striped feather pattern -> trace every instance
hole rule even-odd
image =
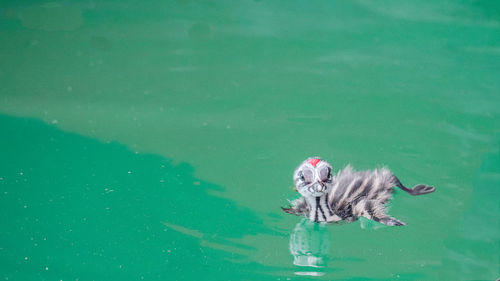
[[[299,187],[303,196],[290,202],[290,208],[282,208],[285,212],[297,215],[303,215],[316,222],[322,222],[355,221],[361,216],[384,223],[391,225],[403,225],[404,223],[392,218],[385,214],[385,204],[390,200],[396,184],[397,180],[387,168],[382,168],[370,171],[355,171],[348,165],[337,173],[329,182],[329,186],[325,194],[319,197],[307,196],[308,193]],[[300,177],[300,165],[295,174],[294,179],[296,183],[302,184]]]
[[[369,171],[355,172],[350,165],[338,172],[333,181],[333,186],[329,194],[328,201],[333,211],[337,214],[344,220],[352,221],[363,215],[374,213],[383,213],[384,209],[383,205],[389,201],[394,191],[394,177],[388,169],[384,168]]]
[[[387,225],[405,225],[405,223],[387,215],[385,211],[385,205],[391,198],[395,186],[413,196],[427,194],[435,191],[435,187],[422,184],[417,185],[412,188],[406,188],[386,167],[370,171],[355,171],[348,165],[334,176],[332,174],[332,166],[327,162],[316,157],[305,159],[294,171],[294,180],[297,190],[303,197],[292,201],[289,208],[282,208],[285,212],[297,215],[303,215],[315,222],[326,222],[353,221],[362,216]]]

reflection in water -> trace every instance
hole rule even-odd
[[[298,223],[290,236],[290,252],[294,258],[294,265],[302,267],[309,267],[314,268],[314,271],[307,272],[303,271],[296,272],[297,275],[303,275],[320,276],[324,274],[323,272],[318,272],[318,269],[326,266],[328,259],[328,255],[330,247],[330,238],[325,224],[321,224],[312,222],[305,217],[301,222]]]

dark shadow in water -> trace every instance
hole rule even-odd
[[[195,178],[192,167],[186,164],[174,165],[171,161],[160,156],[133,153],[124,146],[116,143],[104,143],[72,133],[68,133],[36,120],[0,115],[0,126],[2,133],[0,140],[0,203],[2,207],[0,237],[0,278],[12,280],[93,280],[131,280],[152,279],[177,280],[187,279],[206,280],[252,279],[261,280],[266,276],[254,272],[263,272],[267,269],[257,264],[238,264],[227,260],[238,260],[238,255],[229,250],[216,250],[212,247],[203,247],[200,241],[208,241],[225,249],[237,249],[245,246],[228,242],[227,238],[239,237],[243,235],[270,232],[251,211],[237,206],[231,201],[210,195],[208,191],[219,187]]]

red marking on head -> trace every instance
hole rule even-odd
[[[313,158],[313,159],[308,160],[308,164],[309,162],[313,167],[317,167],[316,166],[321,160],[317,158]]]

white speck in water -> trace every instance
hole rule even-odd
[[[18,173],[22,176],[25,174],[22,172]]]
[[[164,180],[164,179],[160,179],[160,183],[166,182]]]
[[[58,122],[59,121],[55,119],[51,121],[51,124],[57,124]]]
[[[25,210],[27,207],[27,205],[24,205]]]
[[[49,270],[49,268],[47,267],[45,267],[45,270]]]
[[[130,174],[133,172],[129,171],[126,173]]]
[[[230,124],[226,125],[226,129],[230,129],[232,127],[229,125]]]
[[[3,180],[3,177],[0,177],[0,181]]]
[[[29,258],[27,257],[23,258],[27,261]]]

